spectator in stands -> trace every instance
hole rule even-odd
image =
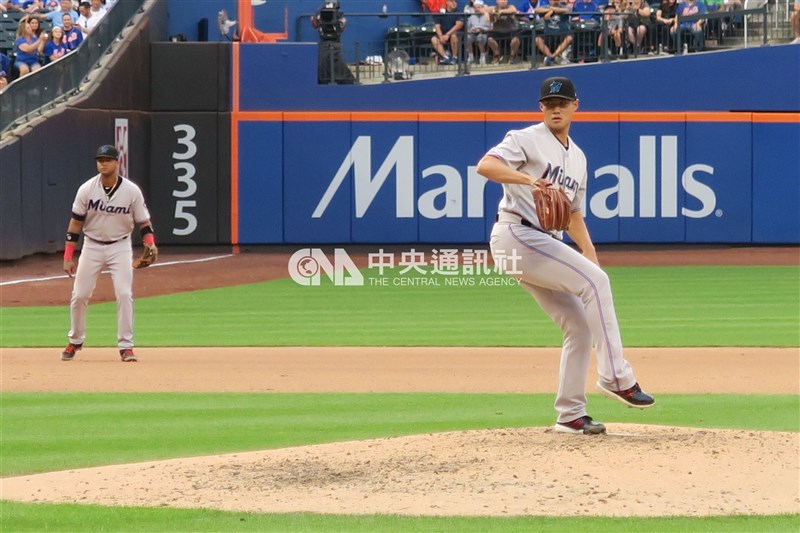
[[[793,12],[791,14],[790,19],[793,32],[795,38],[792,42],[792,44],[800,44],[800,0],[795,0]]]
[[[745,9],[743,5],[742,0],[723,0],[723,4],[721,8],[725,11],[733,11]],[[741,18],[739,17],[730,17],[723,20],[721,24],[721,28],[723,33],[724,34],[733,23],[735,18]]]
[[[465,13],[469,14],[467,21],[468,60],[473,63],[473,51],[476,44],[479,52],[479,65],[486,65],[487,55],[488,37],[492,29],[489,15],[485,8],[485,2],[482,0],[471,0],[471,5],[465,6]],[[492,51],[495,58],[499,55],[499,48],[495,41]]]
[[[446,0],[446,12],[435,17],[435,21],[434,28],[435,34],[431,39],[432,46],[438,55],[440,65],[451,65],[458,60],[459,54],[459,32],[464,28],[464,22],[460,14],[456,12],[457,4],[457,0]]]
[[[64,33],[63,42],[68,52],[76,49],[83,41],[83,33],[74,23],[72,17],[67,13],[63,13],[63,27]]]
[[[731,11],[740,10],[744,9],[742,0],[723,0],[724,10],[727,11]]]
[[[35,12],[43,7],[38,0],[2,0],[5,8],[4,11],[14,11],[28,13]]]
[[[55,61],[59,59],[68,53],[68,51],[64,42],[64,29],[60,27],[56,26],[51,31],[50,37],[46,43],[44,48],[45,64]]]
[[[78,9],[79,15],[76,24],[81,31],[83,32],[84,36],[90,32],[89,24],[89,20],[91,16],[91,4],[86,1],[79,3]]]
[[[593,0],[577,0],[574,4],[572,10],[574,15],[578,16],[579,20],[584,21],[595,21],[599,22],[599,18],[600,8],[598,3]]]
[[[517,8],[513,5],[509,5],[508,0],[497,0],[496,6],[487,6],[492,26],[492,31],[488,40],[489,45],[493,50],[497,49],[499,52],[493,59],[494,64],[499,64],[502,60],[500,48],[509,51],[510,59],[510,63],[514,64],[520,62],[519,51],[521,43],[519,36],[519,29],[517,21]]]
[[[29,22],[34,35],[37,39],[41,36],[42,32],[41,24],[39,19],[35,17],[30,15],[25,15],[19,22],[25,21]]]
[[[69,14],[73,22],[77,21],[78,17],[78,13],[72,9],[72,4],[70,0],[60,0],[59,9],[49,11],[45,14],[39,13],[32,15],[41,20],[48,20],[52,27],[58,26],[63,28],[63,17],[65,14]]]
[[[103,5],[101,0],[91,0],[90,3],[89,13],[89,17],[87,21],[87,27],[90,32],[100,21],[104,17],[106,13],[106,9]]]
[[[574,37],[570,33],[570,9],[559,0],[550,0],[549,5],[540,5],[535,12],[541,16],[545,24],[544,35],[536,35],[535,44],[544,56],[544,65],[549,66],[557,61],[562,64],[569,64],[568,51]]]
[[[0,91],[2,91],[8,84],[11,71],[11,62],[7,55],[3,53],[0,53]]]
[[[630,0],[624,11],[627,30],[627,39],[633,49],[634,55],[643,55],[645,51],[643,46],[646,35],[648,31],[648,24],[650,19],[651,7],[643,0]]]
[[[659,7],[656,11],[655,19],[658,44],[661,44],[663,49],[667,49],[670,47],[669,38],[671,33],[673,33],[677,24],[677,0],[661,0]]]
[[[573,18],[572,18],[574,33],[573,47],[576,49],[575,55],[577,62],[583,62],[588,58],[597,58],[597,52],[595,43],[600,30],[600,6],[593,0],[577,0],[572,7]]]
[[[517,6],[517,11],[519,14],[521,19],[528,22],[533,21],[536,17],[535,13],[537,8],[540,4],[539,0],[525,0]],[[549,2],[545,0],[540,3],[545,5]]]
[[[671,34],[674,40],[680,33],[681,43],[686,43],[690,35],[693,42],[694,49],[698,51],[702,50],[704,46],[704,18],[696,21],[678,21],[678,28],[674,28]],[[707,13],[705,4],[694,0],[684,0],[678,4],[677,11],[679,18]]]
[[[728,25],[727,22],[727,17],[725,20],[718,18],[712,18],[707,20],[705,27],[704,36],[709,39],[717,40],[724,32]],[[725,12],[724,0],[703,0],[707,13]]]
[[[421,0],[421,7],[423,11],[434,13],[444,13],[446,10],[446,0]]]
[[[19,76],[22,77],[41,68],[38,58],[38,54],[43,52],[47,34],[43,33],[39,38],[35,37],[29,21],[24,20],[20,22],[15,43],[15,66],[19,72]]]
[[[613,52],[617,52],[622,56],[623,38],[623,25],[621,11],[618,0],[611,0],[607,6],[603,9],[603,20],[606,27],[604,32],[598,38],[598,48],[603,46],[604,39]]]

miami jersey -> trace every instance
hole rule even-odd
[[[586,158],[582,150],[569,137],[569,148],[564,147],[543,122],[524,129],[509,131],[502,142],[489,150],[487,154],[504,161],[507,165],[536,179],[546,178],[556,186],[562,188],[572,201],[572,211],[580,210],[585,192],[587,177],[587,167]],[[503,183],[503,196],[499,205],[499,211],[514,214],[538,225],[538,219],[531,189],[528,185]],[[561,238],[563,232],[552,232],[556,237]]]
[[[116,241],[124,238],[131,234],[136,224],[144,222],[151,218],[139,186],[120,176],[116,185],[110,192],[106,193],[102,185],[100,173],[81,185],[77,193],[72,208],[73,217],[83,221],[83,233],[92,240],[104,242]]]

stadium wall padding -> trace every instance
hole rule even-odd
[[[79,185],[98,172],[94,162],[95,151],[100,144],[114,144],[115,122],[125,120],[128,126],[126,164],[131,171],[128,177],[141,187],[146,197],[150,197],[150,178],[143,170],[148,167],[150,139],[149,114],[135,111],[93,110],[65,108],[59,112],[31,122],[24,132],[5,145],[0,153],[0,195],[2,199],[0,226],[3,236],[0,240],[0,260],[15,259],[37,253],[50,253],[62,250],[73,201]]]
[[[272,243],[474,243],[487,241],[501,192],[500,186],[486,181],[475,172],[476,161],[510,129],[525,127],[535,116],[507,113],[426,113],[393,115],[391,124],[382,113],[325,113],[313,121],[308,113],[278,113],[269,120],[258,120],[259,114],[243,113],[238,123],[238,242],[245,244]],[[596,243],[723,243],[800,242],[796,210],[789,207],[799,199],[798,156],[787,148],[800,137],[800,115],[737,113],[677,113],[643,114],[586,112],[573,128],[573,140],[585,150],[589,163],[585,212]],[[771,156],[775,147],[784,147],[782,159]]]

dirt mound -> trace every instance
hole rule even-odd
[[[795,513],[799,511],[800,435],[793,433],[717,430],[620,424],[610,424],[606,436],[561,435],[550,428],[534,428],[467,431],[361,441],[65,471],[0,480],[3,498],[33,502],[70,502],[107,505],[195,507],[254,512],[305,512],[363,514],[381,513],[411,515],[537,515],[570,516],[592,515],[625,516],[752,514]]]

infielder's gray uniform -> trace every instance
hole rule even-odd
[[[133,348],[134,319],[132,287],[133,278],[132,265],[132,247],[130,235],[135,225],[146,222],[151,218],[139,186],[120,176],[116,185],[109,193],[104,192],[99,173],[83,184],[78,190],[72,208],[72,218],[83,222],[84,242],[76,271],[70,305],[71,327],[68,336],[70,344],[82,345],[85,339],[87,307],[98,277],[105,266],[110,270],[117,303],[118,335],[118,345],[120,349]]]
[[[538,221],[530,185],[503,183],[503,196],[499,205],[498,222],[494,225],[490,241],[493,257],[517,255],[521,258],[516,265],[521,284],[564,332],[559,385],[555,406],[560,424],[586,415],[586,383],[593,342],[597,347],[599,382],[615,392],[628,389],[636,383],[631,366],[625,359],[608,276],[600,267],[560,240],[562,232],[546,233],[537,227]],[[488,155],[499,159],[509,166],[533,177],[544,177],[563,189],[571,200],[573,211],[579,210],[586,190],[587,168],[585,155],[570,137],[567,149],[543,123],[520,130],[510,131],[501,143],[489,150]],[[534,227],[522,225],[522,220]]]

